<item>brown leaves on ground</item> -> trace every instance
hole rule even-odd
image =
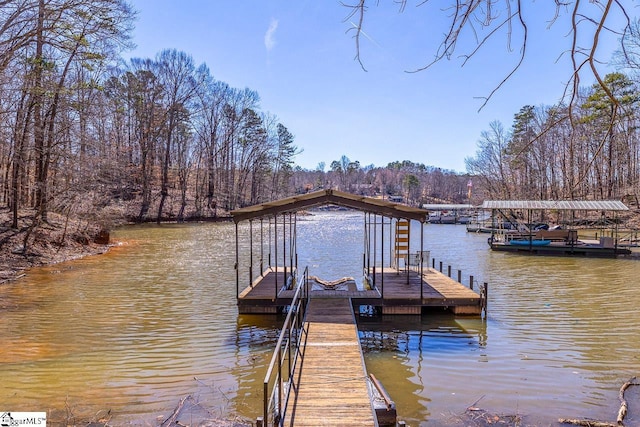
[[[0,210],[0,285],[16,278],[25,270],[31,267],[52,264],[78,258],[88,255],[102,253],[107,249],[104,238],[109,236],[102,233],[103,240],[96,244],[96,238],[100,236],[102,230],[96,225],[84,220],[49,212],[46,222],[34,222],[35,211],[22,211],[20,215],[17,229],[11,227],[11,212],[6,208]]]

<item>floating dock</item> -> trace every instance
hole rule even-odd
[[[464,285],[433,268],[424,268],[422,277],[418,271],[405,271],[388,268],[372,276],[374,289],[358,290],[354,286],[346,290],[325,289],[309,290],[310,298],[349,299],[355,308],[362,306],[371,306],[379,308],[382,314],[421,314],[425,309],[438,308],[457,314],[466,314],[477,315],[481,314],[483,303],[482,296]],[[282,269],[267,269],[253,284],[242,291],[238,299],[238,311],[244,314],[275,314],[290,305],[295,290],[287,288]]]

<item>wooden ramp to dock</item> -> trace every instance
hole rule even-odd
[[[366,371],[351,303],[349,299],[338,299],[312,298],[309,304],[305,327],[307,331],[306,342],[302,357],[298,358],[296,384],[292,389],[287,406],[284,424],[288,426],[334,426],[338,425],[367,426],[377,425],[369,396]]]

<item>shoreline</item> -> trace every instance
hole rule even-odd
[[[33,218],[34,212],[25,210],[20,214],[18,230],[10,227],[10,213],[8,209],[0,209],[0,286],[17,280],[25,276],[30,268],[53,265],[94,255],[100,255],[109,251],[113,244],[110,240],[108,228],[116,228],[121,226],[156,223],[158,221],[149,219],[142,222],[130,222],[123,220],[114,224],[110,227],[105,227],[95,222],[76,217],[69,217],[52,212],[48,213],[48,221],[33,228]],[[182,223],[195,223],[224,222],[231,221],[231,216],[219,216],[215,217],[200,217],[187,219]],[[166,218],[159,224],[174,224],[179,223],[174,219]],[[25,238],[27,242],[25,249]]]

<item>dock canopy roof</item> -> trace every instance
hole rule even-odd
[[[585,210],[608,211],[628,211],[629,209],[625,204],[620,201],[554,201],[550,200],[546,201],[540,201],[514,200],[510,201],[491,200],[485,201],[481,207],[484,209],[509,209],[532,210]]]
[[[238,209],[230,212],[235,223],[239,222],[282,213],[293,212],[323,205],[336,205],[361,211],[394,218],[411,219],[426,223],[429,211],[383,200],[327,189],[260,204]]]

